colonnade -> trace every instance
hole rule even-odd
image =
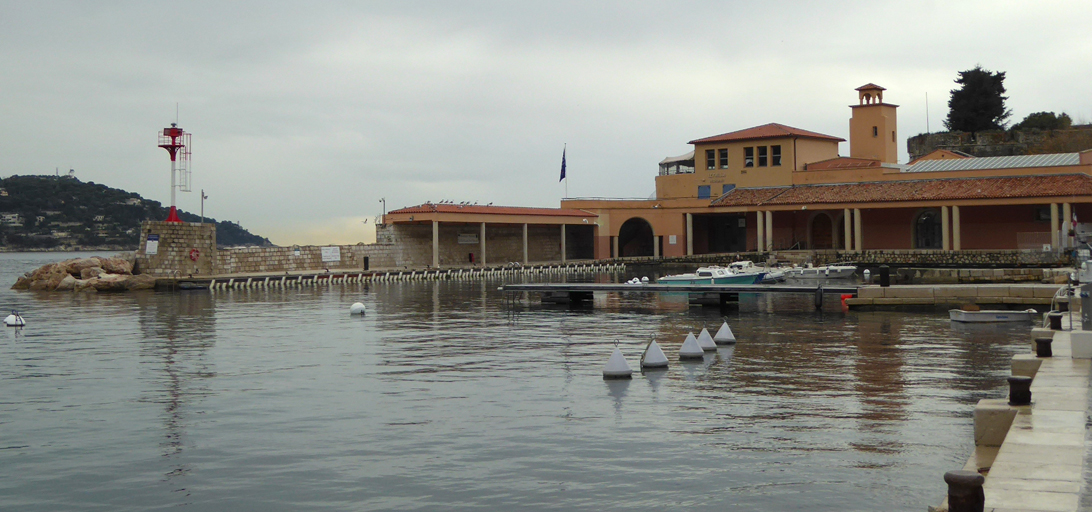
[[[439,220],[432,220],[432,267],[437,269],[440,265]],[[480,222],[479,249],[479,259],[477,263],[483,265],[487,264],[486,243],[486,222]],[[528,239],[529,223],[522,223],[522,263],[526,266],[529,262],[529,246]],[[561,263],[566,263],[566,224],[560,224],[561,256]]]

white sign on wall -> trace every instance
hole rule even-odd
[[[145,255],[156,255],[158,252],[159,234],[149,234],[147,237],[147,241],[145,251]]]
[[[678,242],[677,241],[676,235],[669,235],[669,243],[670,245],[674,245]]]
[[[474,233],[469,234],[458,234],[458,244],[478,244],[479,242],[478,234]]]
[[[333,246],[331,247],[321,247],[321,258],[322,262],[340,262],[341,258],[340,252],[340,248],[337,246]]]

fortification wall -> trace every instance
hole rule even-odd
[[[135,256],[135,273],[165,275],[175,272],[183,274],[208,275],[216,273],[217,254],[215,225],[196,223],[170,223],[163,221],[143,221],[141,229],[141,238],[139,248]]]

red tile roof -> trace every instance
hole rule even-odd
[[[1092,176],[1083,174],[1003,177],[991,178],[960,178],[818,185],[756,189],[736,189],[713,201],[712,206],[805,205],[831,203],[861,203],[948,200],[993,199],[1080,196],[1092,196]]]
[[[388,212],[388,214],[440,213],[476,214],[497,215],[524,215],[578,217],[597,217],[597,215],[586,211],[575,209],[517,207],[482,205],[470,205],[425,203],[420,205],[402,208]]]
[[[774,138],[796,137],[835,141],[844,141],[845,139],[800,129],[776,123],[767,124],[737,131],[690,141],[689,144],[751,140]]]
[[[858,168],[872,168],[880,166],[880,160],[847,157],[838,157],[836,158],[805,164],[805,170],[828,170]]]
[[[854,89],[858,91],[876,89],[883,90],[887,90],[885,88],[880,86],[873,83],[869,83]]]

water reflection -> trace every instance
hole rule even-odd
[[[208,357],[208,351],[216,344],[215,305],[212,295],[201,290],[176,294],[154,293],[138,293],[132,295],[143,340],[140,345],[140,352],[161,374],[156,380],[158,386],[150,390],[146,401],[163,404],[164,439],[161,445],[163,457],[171,459],[181,454],[186,446],[187,413],[193,411],[197,401],[211,392],[205,380],[217,376]],[[184,475],[192,469],[186,464],[176,462],[166,474],[167,479]]]

